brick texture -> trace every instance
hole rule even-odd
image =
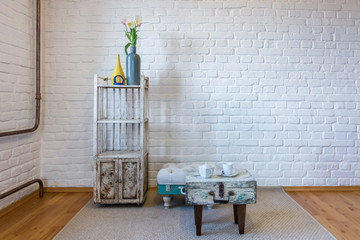
[[[50,0],[43,3],[43,117],[41,139],[41,175],[49,186],[93,186],[92,128],[93,104],[93,73],[110,76],[114,66],[116,54],[120,53],[123,67],[125,60],[123,48],[127,42],[123,33],[122,19],[142,15],[144,23],[140,32],[137,51],[141,56],[143,73],[150,77],[150,110],[149,185],[155,186],[157,172],[164,162],[229,161],[238,162],[255,176],[259,185],[359,185],[360,105],[359,79],[360,41],[360,2],[353,0],[306,0],[192,1],[156,0],[152,1],[78,0]]]
[[[148,1],[124,2],[92,0],[86,1],[52,1],[45,3],[44,46],[46,84],[44,100],[46,105],[41,154],[42,175],[51,186],[92,186],[92,117],[93,111],[92,74],[110,75],[115,61],[115,55],[119,53],[124,67],[125,58],[123,47],[126,43],[123,33],[122,19],[141,14],[144,21],[137,50],[142,59],[142,72],[150,78],[150,108],[149,185],[155,186],[157,172],[164,162],[229,161],[239,162],[257,178],[259,185],[360,185],[358,168],[359,156],[359,137],[360,101],[359,83],[360,37],[359,2],[350,0],[334,1],[327,0],[237,1]]]
[[[0,6],[0,132],[29,128],[33,127],[34,123],[35,109],[35,41],[34,37],[35,33],[35,5],[34,1],[29,1],[18,0],[14,1],[1,1]],[[39,132],[0,138],[0,193],[2,193],[40,176],[40,141]],[[36,186],[32,186],[5,198],[0,201],[0,209],[17,200],[35,190]]]

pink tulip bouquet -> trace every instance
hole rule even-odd
[[[125,26],[125,30],[124,31],[126,36],[130,42],[129,43],[125,45],[125,52],[127,56],[128,54],[128,49],[130,46],[136,47],[137,37],[138,39],[137,32],[139,31],[138,29],[142,24],[142,20],[141,16],[136,16],[135,19],[129,19],[131,20],[125,19],[122,20],[122,24]]]

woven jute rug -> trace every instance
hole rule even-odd
[[[223,240],[242,239],[317,239],[336,239],[279,187],[258,187],[257,203],[247,205],[245,232],[244,236],[238,233],[238,227],[234,222],[232,205],[218,205],[211,209],[204,208],[203,213],[202,236],[196,236],[193,211],[193,207],[184,205],[184,196],[175,196],[171,209],[164,209],[162,197],[155,192],[149,192],[146,201],[143,206],[123,205],[95,205],[91,200],[84,207],[59,233],[54,239],[60,240],[64,239],[68,240],[75,239],[98,239],[145,240],[152,239],[156,240],[191,239],[219,239]]]

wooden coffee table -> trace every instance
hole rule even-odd
[[[203,178],[199,176],[186,176],[186,204],[190,205],[194,205],[194,211],[196,230],[196,235],[201,236],[202,216],[202,210],[204,205],[225,204],[233,204],[234,220],[235,224],[238,224],[239,233],[244,235],[246,208],[246,204],[255,204],[257,192],[256,189],[256,180],[245,170],[240,170],[236,176],[230,177],[225,177],[214,175],[210,178]]]

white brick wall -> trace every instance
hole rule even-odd
[[[1,1],[0,4],[0,132],[29,128],[33,127],[34,123],[35,109],[35,42],[34,38],[35,30],[35,6],[34,1],[15,0],[17,1]],[[0,138],[0,193],[2,193],[40,176],[40,140],[38,132]],[[0,209],[4,207],[35,190],[36,186],[31,186],[17,193],[0,200]]]
[[[359,90],[360,30],[360,6],[357,0],[275,0],[175,1],[169,0],[137,1],[93,0],[82,1],[64,0],[49,0],[44,3],[43,61],[44,73],[44,131],[42,135],[41,161],[42,175],[49,186],[92,186],[92,116],[93,112],[92,77],[94,73],[110,76],[115,60],[115,55],[120,52],[122,64],[125,59],[123,48],[126,42],[123,35],[122,18],[141,14],[145,23],[141,30],[138,51],[142,59],[142,70],[151,80],[150,97],[150,184],[154,186],[157,171],[164,162],[235,161],[248,168],[258,180],[259,185],[360,185],[359,150],[360,94]]]

